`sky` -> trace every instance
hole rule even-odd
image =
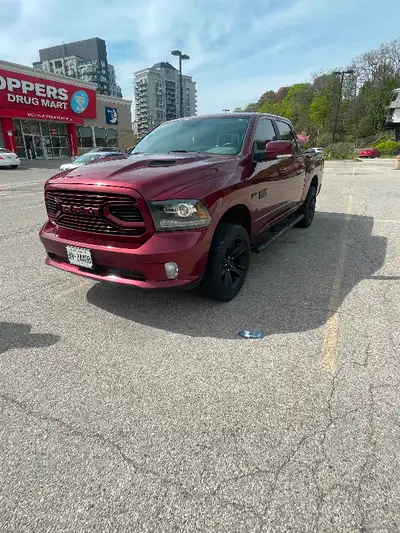
[[[122,88],[124,98],[133,99],[133,73],[161,61],[169,61],[176,66],[177,58],[171,56],[170,51],[178,48],[190,56],[190,60],[184,62],[184,73],[192,76],[197,85],[199,113],[217,113],[224,109],[233,109],[258,100],[265,91],[298,82],[309,81],[313,74],[346,67],[354,56],[378,47],[382,42],[400,37],[400,4],[398,0],[385,0],[381,6],[374,0],[239,0],[110,0],[0,0],[1,27],[0,38],[0,59],[31,66],[38,58],[38,49],[87,38],[99,37],[107,41],[108,61],[115,66],[118,82]]]

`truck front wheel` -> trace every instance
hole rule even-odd
[[[203,291],[208,298],[219,301],[226,302],[231,300],[238,294],[242,287],[246,277],[249,266],[250,256],[250,242],[248,234],[244,227],[235,224],[227,223],[220,223],[214,235],[209,254],[205,275],[203,279],[202,286]]]

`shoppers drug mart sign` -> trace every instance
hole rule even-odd
[[[19,111],[28,111],[34,113],[56,112],[59,115],[68,117],[71,122],[72,117],[89,118],[89,119],[96,118],[96,91],[92,89],[83,89],[74,85],[27,75],[0,69],[0,109],[13,109]]]

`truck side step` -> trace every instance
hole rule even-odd
[[[294,218],[291,217],[281,224],[276,226],[276,231],[271,231],[266,233],[266,240],[265,240],[253,248],[252,251],[259,253],[263,251],[280,237],[288,230],[294,226],[304,218],[303,214],[295,216]]]

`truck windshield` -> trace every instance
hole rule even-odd
[[[159,126],[151,132],[137,144],[131,154],[142,153],[196,152],[224,155],[234,155],[240,153],[249,123],[249,117],[216,117],[214,118],[198,118],[166,123]]]

